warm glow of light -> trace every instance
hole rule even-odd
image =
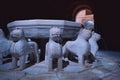
[[[88,10],[84,9],[86,10],[82,10],[78,12],[76,16],[75,21],[76,22],[84,23],[86,21],[90,20],[94,21],[94,15],[93,14],[87,15],[86,16],[86,11]]]

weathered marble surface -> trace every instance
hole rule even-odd
[[[96,43],[101,39],[101,35],[95,32],[92,32],[92,35],[89,40],[89,43],[91,47],[91,52],[95,57],[96,55],[96,54],[99,49],[99,45]]]
[[[17,68],[18,64],[18,59],[20,62],[20,70],[24,69],[26,65],[26,63],[25,63],[27,59],[26,59],[28,55],[31,55],[32,54],[36,56],[37,62],[39,62],[39,55],[37,45],[37,43],[30,41],[28,43],[24,36],[24,31],[21,29],[17,29],[13,30],[10,34],[11,38],[13,41],[13,43],[10,48],[10,52],[12,56],[12,68]]]
[[[3,64],[3,57],[8,56],[6,55],[10,54],[10,48],[12,44],[12,41],[7,39],[4,34],[3,30],[1,28],[0,30],[0,64]]]
[[[83,56],[87,56],[91,55],[90,50],[90,46],[88,41],[91,36],[92,32],[91,30],[83,29],[81,30],[80,31],[76,40],[72,41],[67,41],[65,45],[63,47],[63,55],[66,55],[66,53],[68,57],[69,53],[71,53],[77,55],[78,59],[78,62],[81,64],[85,65],[85,61],[90,59],[87,59],[90,57],[86,58]]]
[[[21,28],[23,29],[25,33],[25,37],[34,38],[38,38],[36,39],[41,38],[49,38],[49,29],[52,27],[56,27],[56,26],[60,28],[61,28],[62,33],[63,31],[62,37],[65,38],[70,38],[75,37],[73,36],[77,33],[75,32],[78,32],[81,27],[81,25],[82,24],[71,21],[59,20],[49,20],[45,19],[47,20],[43,19],[35,19],[31,20],[18,20],[8,23],[7,26],[10,32],[14,29],[17,28]]]
[[[97,42],[101,39],[101,35],[93,30],[96,28],[94,26],[94,22],[92,21],[86,21],[84,24],[84,28],[87,29],[88,29],[92,31],[92,34],[89,40],[88,41],[90,45],[90,51],[96,59],[96,62],[99,62],[99,57],[96,56],[98,55],[96,55],[99,49],[99,46]]]
[[[48,70],[51,71],[53,70],[53,64],[54,66],[53,61],[55,59],[57,59],[57,68],[58,72],[60,70],[62,70],[62,46],[60,41],[61,39],[61,33],[62,35],[60,28],[56,27],[52,27],[54,28],[51,28],[49,32],[50,32],[50,35],[49,40],[46,45],[46,48],[45,57],[46,55],[45,59],[46,63],[48,66]]]
[[[14,42],[11,47],[10,50],[12,57],[12,68],[17,68],[18,64],[18,58],[20,61],[20,69],[24,69],[25,67],[25,63],[26,57],[29,53],[30,55],[31,50],[30,52],[30,47],[26,39],[25,39],[23,30],[19,29],[17,29],[13,30],[10,34],[11,38],[13,41]]]

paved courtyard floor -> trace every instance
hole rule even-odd
[[[47,67],[47,66],[44,61],[41,62],[37,64],[35,64],[21,71],[11,70],[9,70],[10,63],[4,64],[5,65],[0,65],[0,80],[120,80],[120,64],[119,66],[120,60],[120,54],[119,52],[107,51],[99,51],[98,54],[101,58],[100,57],[100,61],[99,65],[95,63],[94,62],[93,66],[89,67],[84,67],[77,63],[70,61],[69,65],[65,66],[63,71],[54,71],[48,72]]]

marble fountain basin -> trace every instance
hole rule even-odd
[[[74,21],[59,20],[55,20],[39,19],[33,19],[29,20],[18,20],[11,22],[7,24],[7,27],[10,32],[15,29],[17,28],[19,29],[23,29],[25,34],[25,37],[28,38],[33,38],[37,39],[42,38],[48,38],[49,36],[49,29],[52,27],[59,27],[61,29],[62,37],[65,38],[73,38],[80,29],[81,28],[81,24],[79,23],[74,22]]]

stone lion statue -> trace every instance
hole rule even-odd
[[[12,41],[11,41],[6,38],[2,29],[0,29],[0,64],[3,64],[3,57],[8,56],[6,55],[10,54],[10,48],[12,44]]]
[[[12,56],[12,68],[17,68],[18,64],[18,59],[20,63],[19,67],[20,66],[18,70],[21,70],[25,68],[26,67],[26,63],[25,63],[27,59],[26,59],[28,55],[33,53],[34,50],[36,53],[34,54],[39,54],[37,53],[36,48],[37,47],[36,43],[31,42],[27,42],[27,41],[24,36],[24,31],[21,29],[17,29],[13,30],[10,34],[11,38],[13,41],[13,43],[10,49],[10,52]],[[37,62],[39,62],[38,60]]]
[[[95,57],[97,52],[99,48],[99,47],[97,43],[97,40],[98,42],[101,38],[101,35],[95,32],[92,32],[92,35],[90,39],[89,38],[89,43],[91,47],[91,52]]]
[[[48,63],[48,71],[52,71],[53,69],[53,64],[54,66],[53,61],[55,59],[57,59],[57,70],[62,70],[62,46],[59,41],[61,37],[60,38],[61,33],[60,28],[54,27],[50,29],[50,35],[49,40],[46,45],[46,54],[45,52],[46,58],[45,58],[47,65]]]
[[[90,51],[90,45],[88,41],[91,36],[92,32],[91,30],[85,28],[81,28],[83,29],[80,29],[79,33],[76,39],[77,40],[71,41],[67,41],[63,47],[63,55],[67,55],[65,56],[65,60],[69,61],[68,60],[68,56],[70,52],[71,53],[75,55],[77,55],[78,63],[80,63],[80,64],[85,66],[89,66],[89,64],[85,62],[89,61],[89,56],[91,56],[92,55]]]

